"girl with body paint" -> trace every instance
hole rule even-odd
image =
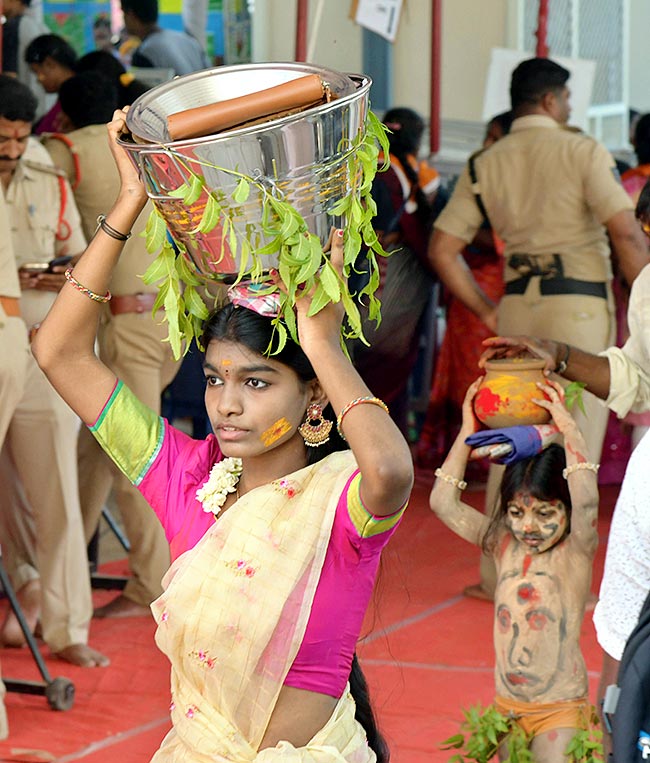
[[[452,531],[494,557],[497,571],[494,624],[496,707],[503,715],[513,714],[531,740],[530,746],[536,763],[566,761],[565,749],[577,730],[588,728],[591,717],[586,667],[579,646],[580,631],[591,581],[592,564],[598,542],[597,525],[598,498],[597,465],[587,463],[585,440],[565,405],[563,387],[551,381],[538,385],[544,393],[535,402],[549,411],[565,443],[563,448],[555,443],[536,455],[507,466],[502,483],[499,504],[491,519],[461,501],[462,482],[470,451],[465,439],[479,428],[472,405],[480,383],[479,379],[470,386],[464,400],[462,428],[441,469],[430,496],[430,507]]]
[[[355,649],[383,548],[400,521],[414,480],[410,451],[382,401],[373,396],[341,349],[342,303],[332,303],[311,316],[312,293],[302,292],[296,303],[296,320],[300,345],[290,340],[279,348],[273,318],[273,298],[233,286],[230,302],[207,319],[204,328],[205,404],[214,432],[202,441],[191,439],[145,407],[94,353],[95,332],[103,304],[110,299],[109,282],[127,234],[148,199],[131,162],[115,141],[125,125],[125,113],[117,111],[109,125],[110,143],[121,175],[121,193],[60,292],[31,348],[53,386],[88,426],[109,455],[149,501],[165,529],[174,562],[163,580],[164,594],[151,605],[157,625],[156,642],[171,661],[172,727],[153,759],[157,763],[270,763],[281,759],[302,763],[385,763],[388,752],[376,726]],[[344,241],[341,230],[333,234],[329,260],[342,278]]]

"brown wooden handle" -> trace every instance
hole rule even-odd
[[[168,132],[172,140],[182,140],[210,135],[243,123],[276,113],[307,106],[322,101],[324,93],[324,85],[319,75],[311,74],[261,91],[184,111],[169,115],[167,119]]]

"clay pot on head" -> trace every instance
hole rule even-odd
[[[531,358],[495,360],[486,362],[486,372],[474,400],[474,410],[477,417],[487,428],[494,429],[520,425],[537,425],[547,423],[551,417],[547,410],[533,402],[533,398],[547,397],[535,384],[545,380],[543,373],[544,361]]]

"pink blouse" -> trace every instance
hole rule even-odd
[[[331,536],[302,644],[285,680],[285,685],[340,697],[348,680],[353,656],[365,613],[373,588],[381,552],[398,525],[405,507],[386,517],[375,517],[362,506],[359,489],[362,475],[356,470],[346,485],[338,501]],[[98,420],[91,428],[102,447],[141,492],[158,516],[165,530],[173,559],[194,546],[216,519],[196,500],[196,492],[207,479],[212,465],[223,457],[214,434],[201,441],[194,440],[142,405],[120,381]]]

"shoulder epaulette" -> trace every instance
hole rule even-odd
[[[81,168],[79,156],[75,146],[68,136],[62,133],[53,132],[42,134],[41,139],[44,146],[49,141],[57,141],[63,143],[67,148],[70,153],[73,163],[75,176],[73,181],[71,183],[72,190],[75,191],[78,187],[81,180]]]
[[[472,153],[469,158],[469,161],[473,162],[474,161],[483,153],[488,149],[485,148],[481,148]]]
[[[477,158],[487,149],[479,149],[470,156],[468,162],[468,168],[471,184],[471,188],[475,198],[479,210],[485,219],[489,224],[489,218],[482,199],[480,191],[480,186],[477,175],[475,163]]]
[[[59,177],[66,177],[65,171],[55,166],[31,160],[22,160],[23,164],[30,169]]]

